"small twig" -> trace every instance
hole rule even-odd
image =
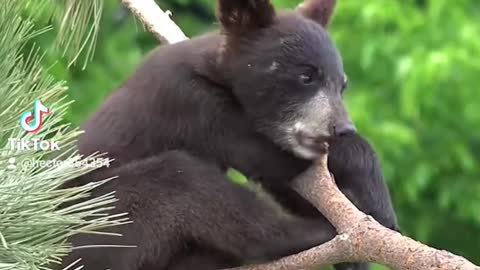
[[[173,44],[188,39],[182,31],[171,19],[169,13],[161,10],[154,0],[122,0],[122,3],[144,24],[148,31],[152,33],[162,44]]]

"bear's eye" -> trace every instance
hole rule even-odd
[[[308,85],[312,83],[313,81],[313,76],[310,74],[303,74],[301,75],[300,76],[300,80],[303,84]]]
[[[305,85],[309,85],[311,84],[317,79],[318,75],[318,69],[313,67],[308,66],[306,71],[301,74],[299,78],[301,83]]]

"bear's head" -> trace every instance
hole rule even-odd
[[[305,159],[314,159],[321,151],[320,142],[332,137],[355,132],[355,128],[347,113],[342,100],[342,96],[347,80],[343,70],[341,56],[325,30],[329,22],[335,6],[335,0],[306,0],[294,10],[276,12],[269,0],[219,0],[218,15],[222,27],[223,41],[219,59],[233,90],[233,94],[247,115],[255,124],[258,130],[282,147]]]

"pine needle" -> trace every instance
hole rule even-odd
[[[63,55],[70,58],[69,66],[74,64],[83,53],[84,55],[84,63],[82,67],[84,69],[89,61],[93,58],[94,50],[100,25],[101,16],[103,7],[103,0],[63,0],[59,11],[62,17],[59,29],[59,33],[57,41],[57,47],[63,49]]]

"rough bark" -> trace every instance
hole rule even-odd
[[[265,270],[304,269],[317,266],[329,265],[341,262],[375,262],[388,266],[393,269],[406,270],[480,270],[480,268],[464,258],[445,251],[432,248],[380,225],[377,221],[358,210],[337,187],[327,167],[327,153],[325,153],[311,169],[293,183],[293,188],[306,199],[312,203],[336,228],[339,233],[334,239],[317,247],[269,263],[257,265],[234,268],[236,270]],[[165,44],[171,44],[187,39],[179,27],[170,19],[169,15],[161,10],[153,0],[122,0],[123,4],[132,11],[135,15],[159,41]]]

